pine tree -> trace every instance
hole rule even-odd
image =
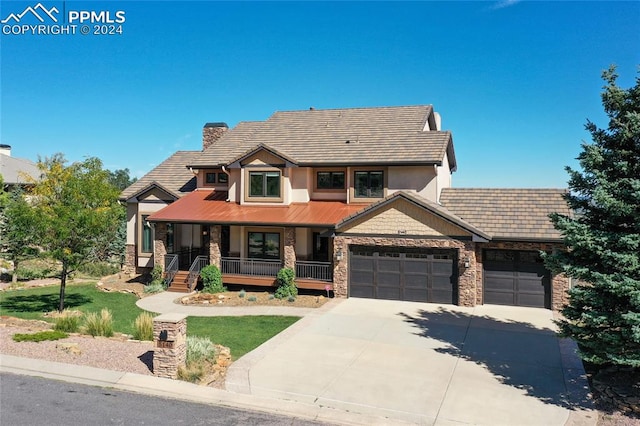
[[[614,66],[602,74],[606,84],[602,96],[603,107],[609,119],[608,128],[604,129],[587,120],[586,128],[592,136],[592,143],[583,143],[578,159],[582,172],[567,167],[570,191],[565,198],[573,213],[571,217],[558,214],[550,215],[556,229],[562,233],[567,250],[557,252],[546,257],[547,264],[553,271],[562,272],[575,279],[568,304],[562,311],[563,319],[558,322],[562,334],[578,342],[581,357],[587,362],[623,366],[640,367],[640,78],[636,78],[636,85],[627,90],[616,86],[617,74]]]

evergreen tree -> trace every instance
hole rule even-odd
[[[592,136],[592,143],[584,143],[578,158],[582,171],[567,168],[570,191],[565,198],[574,214],[570,216],[554,214],[550,217],[556,229],[562,233],[567,250],[546,256],[547,265],[556,272],[564,272],[575,279],[569,303],[562,311],[564,318],[558,322],[562,333],[578,342],[581,357],[590,363],[640,367],[640,78],[636,78],[636,85],[627,90],[618,87],[615,66],[602,73],[606,83],[602,96],[603,107],[609,119],[608,128],[604,129],[587,120],[586,128]]]

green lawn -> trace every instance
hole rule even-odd
[[[99,291],[94,284],[80,284],[76,285],[67,285],[65,293],[65,309],[79,310],[86,313],[99,311],[105,307],[112,312],[114,331],[122,333],[133,334],[133,323],[136,317],[144,311],[135,305],[137,299],[134,295],[125,293],[110,293]],[[36,288],[0,292],[0,315],[4,315],[27,319],[38,319],[51,320],[43,316],[43,313],[56,311],[59,303],[59,286],[47,286]]]
[[[300,319],[299,317],[283,316],[244,316],[240,317],[187,317],[187,334],[210,338],[213,342],[230,348],[233,359],[237,359],[282,331]],[[134,329],[133,323],[142,310],[135,305],[137,299],[133,294],[103,292],[96,289],[95,284],[66,285],[65,308],[89,312],[98,312],[105,307],[111,311],[114,323],[114,331],[132,335]],[[57,311],[59,300],[59,285],[0,292],[0,315],[11,316],[26,319],[38,319],[51,320],[43,316],[43,313]]]
[[[263,343],[281,332],[300,319],[300,317],[288,316],[244,316],[240,317],[187,317],[187,334],[203,337],[207,337],[214,342],[230,348],[233,360],[235,360],[259,346]]]

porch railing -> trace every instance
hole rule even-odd
[[[194,260],[189,270],[188,281],[189,291],[193,291],[193,284],[196,283],[201,270],[203,268],[209,264],[209,260],[208,256],[198,255]]]
[[[178,254],[168,254],[164,256],[165,266],[165,287],[169,286],[173,280],[178,270]]]
[[[221,272],[224,274],[230,274],[254,276],[258,276],[275,277],[283,265],[281,260],[260,259],[244,258],[237,258],[223,257],[221,260]]]
[[[295,270],[296,278],[305,279],[309,279],[321,281],[332,282],[334,277],[332,277],[333,271],[332,264],[328,262],[297,261],[295,265]]]

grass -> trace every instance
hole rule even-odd
[[[244,316],[240,317],[187,317],[187,334],[193,336],[207,337],[214,342],[230,348],[232,357],[235,360],[259,346],[263,343],[298,321],[300,317],[288,316]]]
[[[216,343],[230,348],[233,359],[237,359],[259,346],[301,318],[292,316],[242,316],[238,317],[187,317],[187,335],[205,337]],[[94,284],[72,284],[66,286],[65,308],[99,314],[104,307],[111,312],[113,319],[113,329],[117,332],[133,335],[135,331],[134,323],[137,317],[144,311],[136,306],[136,297],[132,294],[104,292],[97,290]],[[54,318],[44,317],[43,313],[57,311],[59,300],[59,286],[51,286],[0,292],[0,315],[10,316],[26,319],[39,319],[54,322]]]
[[[65,295],[65,308],[77,310],[87,313],[99,313],[104,308],[108,309],[113,317],[113,329],[117,332],[129,334],[134,334],[134,322],[137,316],[144,311],[135,305],[136,298],[133,294],[103,292],[96,289],[95,284],[79,284],[77,285],[67,285]],[[12,316],[24,319],[38,319],[52,322],[55,320],[43,316],[43,313],[57,311],[59,300],[59,285],[0,292],[0,315]]]

